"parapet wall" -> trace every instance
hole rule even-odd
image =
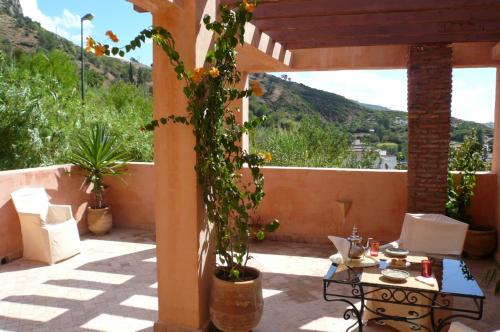
[[[264,167],[266,196],[257,212],[257,216],[264,220],[278,218],[282,225],[279,231],[270,237],[274,239],[305,242],[327,242],[326,235],[348,235],[353,225],[357,226],[364,237],[373,237],[383,242],[398,239],[407,203],[407,175],[405,171],[398,171],[304,168]],[[40,186],[46,188],[53,204],[71,204],[81,233],[87,233],[86,211],[89,194],[82,189],[83,178],[76,168],[68,165],[56,166],[0,172],[0,258],[12,259],[21,256],[22,242],[18,218],[10,197],[11,192],[22,187],[31,186]],[[128,174],[121,178],[109,178],[105,181],[109,186],[105,199],[111,208],[115,226],[154,230],[154,163],[131,163],[128,168]],[[479,173],[477,177],[476,193],[472,200],[471,213],[475,221],[479,224],[495,227],[496,199],[496,173]],[[349,205],[342,202],[351,202],[345,218],[342,210]]]

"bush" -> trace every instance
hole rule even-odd
[[[0,52],[0,136],[2,140],[0,147],[0,169],[14,169],[50,165],[67,162],[71,142],[97,122],[107,123],[113,134],[118,137],[134,161],[151,161],[153,157],[152,133],[139,130],[144,125],[152,120],[152,97],[147,89],[123,83],[112,84],[108,87],[90,87],[87,91],[86,101],[83,106],[80,99],[79,78],[74,59],[60,51],[55,50],[48,54],[38,53],[31,56],[20,52],[18,61],[8,58]]]
[[[281,166],[312,167],[336,167],[359,168],[373,168],[378,155],[377,153],[368,149],[367,151],[358,155],[353,152],[351,147],[349,134],[335,125],[330,123],[322,122],[318,117],[305,117],[302,121],[296,124],[290,129],[262,127],[257,129],[250,135],[251,143],[250,149],[254,152],[271,152],[272,158],[270,165]]]

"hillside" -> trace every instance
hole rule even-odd
[[[311,88],[302,84],[265,74],[254,74],[251,79],[260,81],[266,93],[261,97],[251,97],[250,102],[251,115],[266,115],[268,119],[265,124],[267,128],[296,129],[305,119],[316,118],[328,125],[334,125],[349,134],[349,139],[360,138],[373,145],[381,143],[396,143],[399,151],[405,152],[407,148],[407,113],[393,110],[377,105],[365,104],[359,101],[351,100],[337,94]],[[80,48],[69,41],[41,27],[39,23],[23,16],[22,9],[18,0],[0,0],[0,50],[6,53],[10,58],[19,59],[25,53],[43,52],[48,55],[53,49],[62,51],[75,61],[76,69],[80,64]],[[92,54],[86,54],[87,77],[87,86],[98,88],[104,83],[108,86],[121,81],[151,88],[151,68],[135,62],[131,62],[109,57],[96,57]],[[486,143],[492,135],[491,126],[456,119],[452,119],[452,140],[460,142],[472,127],[478,128],[479,133]]]
[[[250,103],[251,115],[267,115],[266,126],[273,127],[292,128],[306,116],[318,116],[322,121],[335,123],[349,132],[352,136],[361,137],[373,144],[390,142],[398,144],[400,151],[406,151],[407,141],[407,112],[395,111],[382,106],[366,104],[351,100],[336,94],[308,87],[302,84],[289,81],[268,74],[257,74],[252,77],[259,81],[265,90],[265,94],[261,97],[252,97]],[[487,125],[452,118],[452,141],[463,141],[463,135],[469,132],[472,127],[477,128],[481,135],[488,141],[488,137],[492,136],[492,129]]]
[[[38,22],[34,22],[30,18],[23,16],[22,9],[18,0],[0,0],[0,50],[14,57],[18,57],[23,53],[33,53],[39,51],[49,52],[55,49],[62,50],[73,57],[79,64],[80,56],[80,47],[75,45],[71,42],[53,33],[42,28]],[[130,80],[130,76],[131,66],[135,79],[135,83],[142,84],[151,84],[151,68],[134,61],[131,62],[115,58],[103,57],[96,58],[93,54],[86,53],[86,67],[88,70],[88,77],[92,85],[95,81],[109,83],[118,80],[122,80],[126,81]]]

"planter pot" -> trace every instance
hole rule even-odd
[[[464,252],[468,255],[472,257],[477,258],[485,257],[491,255],[495,251],[497,243],[497,235],[495,229],[483,228],[474,228],[468,230],[464,246]]]
[[[247,267],[247,273],[255,274],[255,279],[247,281],[235,282],[226,281],[219,278],[214,274],[212,278],[212,284],[210,300],[210,316],[213,324],[220,330],[226,332],[248,332],[257,326],[262,316],[263,310],[263,303],[261,273],[256,269]]]
[[[89,207],[87,210],[88,214],[87,216],[88,226],[89,230],[96,235],[103,235],[109,232],[112,227],[112,215],[108,207],[99,209],[94,209]]]

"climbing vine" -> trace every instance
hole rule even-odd
[[[219,20],[213,20],[208,14],[202,19],[207,30],[213,31],[215,35],[213,46],[206,56],[206,65],[201,68],[188,69],[176,49],[173,37],[167,30],[161,27],[154,27],[142,30],[131,42],[122,47],[112,46],[96,42],[91,38],[87,38],[87,51],[93,52],[97,55],[118,55],[123,57],[126,53],[140,47],[148,38],[161,47],[167,56],[179,79],[185,82],[183,92],[188,101],[188,116],[180,116],[172,115],[154,120],[145,126],[144,130],[153,130],[158,126],[173,122],[192,126],[196,141],[194,149],[197,155],[195,169],[209,220],[212,224],[216,245],[215,249],[219,262],[218,276],[228,280],[238,280],[245,279],[245,269],[249,256],[249,221],[251,213],[257,208],[264,196],[264,178],[259,168],[271,159],[271,155],[267,153],[252,154],[242,148],[241,143],[242,136],[260,124],[264,119],[258,118],[243,124],[238,123],[236,113],[241,110],[230,107],[231,103],[239,99],[262,94],[262,90],[257,82],[253,82],[250,89],[240,90],[236,86],[241,80],[241,74],[236,67],[236,47],[244,42],[245,24],[251,20],[256,4],[243,0],[233,8],[223,5],[219,6]],[[263,239],[265,231],[271,232],[279,228],[279,221],[273,220],[260,229],[257,236]],[[106,34],[114,43],[118,42],[117,36],[109,30]],[[248,168],[251,177],[243,177],[244,166]]]

